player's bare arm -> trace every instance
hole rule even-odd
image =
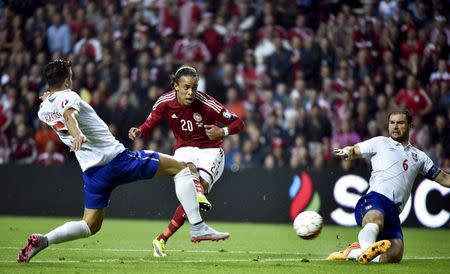
[[[128,135],[129,139],[134,140],[140,137],[142,133],[141,129],[139,128],[133,127],[129,129]]]
[[[78,110],[77,110],[73,108],[67,108],[69,109],[65,110],[63,115],[70,135],[74,138],[70,150],[73,151],[77,151],[81,149],[82,143],[86,142],[87,140],[85,136],[81,131],[79,127],[77,119],[79,114]]]
[[[334,151],[335,155],[340,157],[344,159],[345,160],[351,160],[357,158],[358,158],[361,156],[361,152],[359,146],[357,145],[353,145],[355,146],[347,146],[341,149],[342,148],[334,148]]]
[[[445,187],[446,187],[450,188],[450,174],[447,173],[441,170],[441,171],[436,178],[435,181]]]
[[[214,125],[205,125],[205,132],[209,139],[210,138],[212,140],[216,140],[221,139],[228,135],[225,128],[221,128],[216,125],[212,124]]]

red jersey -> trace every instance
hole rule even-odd
[[[222,147],[223,140],[211,140],[206,134],[204,125],[221,124],[229,126],[229,133],[232,134],[239,132],[243,127],[243,121],[233,113],[228,110],[220,103],[212,97],[202,92],[197,91],[194,102],[189,106],[183,106],[178,103],[176,96],[176,92],[173,90],[160,96],[154,105],[150,114],[147,119],[140,127],[143,137],[148,136],[159,123],[161,120],[165,120],[173,131],[176,141],[174,150],[181,147],[189,146],[203,148],[215,148]]]

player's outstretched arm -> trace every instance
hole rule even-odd
[[[340,157],[344,159],[345,160],[351,160],[357,158],[358,158],[361,156],[361,152],[359,146],[357,145],[353,145],[355,146],[347,146],[343,148],[334,148],[334,151],[335,155]]]
[[[74,139],[71,146],[71,151],[77,151],[81,149],[82,143],[86,142],[86,140],[87,140],[85,136],[81,131],[78,124],[78,120],[77,119],[79,114],[78,110],[77,110],[73,108],[67,108],[69,109],[65,110],[63,115],[66,122],[67,128],[69,132],[69,133]]]
[[[450,188],[450,174],[447,173],[441,170],[441,171],[436,178],[435,181],[445,187]]]

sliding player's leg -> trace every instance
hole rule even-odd
[[[19,252],[18,262],[28,262],[37,254],[49,246],[49,245],[61,243],[91,236],[100,230],[104,214],[104,209],[91,209],[85,208],[84,213],[83,220],[79,221],[70,221],[54,229],[46,234],[40,234],[34,233],[29,236],[27,245]]]

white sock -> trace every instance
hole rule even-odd
[[[359,249],[354,249],[350,251],[348,255],[348,259],[353,260],[357,260],[361,254],[364,250],[363,251],[360,247]]]
[[[379,228],[377,224],[373,223],[367,223],[360,231],[358,235],[358,239],[361,247],[360,249],[354,249],[349,252],[348,257],[349,259],[353,260],[357,260],[362,253],[363,252],[370,246],[375,242],[379,232]],[[373,261],[376,259],[379,261],[378,255]]]
[[[56,228],[45,235],[48,241],[48,245],[60,243],[69,241],[90,236],[91,234],[90,228],[84,220],[80,221],[74,221],[68,222],[59,227]]]
[[[174,176],[176,194],[186,213],[186,215],[190,224],[195,224],[201,222],[202,220],[199,209],[199,204],[197,199],[195,187],[193,182],[191,173],[188,167],[186,167]]]
[[[356,260],[359,259],[360,256],[364,250],[360,249],[354,249],[350,251],[348,255],[348,259],[352,260]],[[376,257],[370,262],[379,262],[380,260],[380,256],[382,255],[380,255]]]
[[[370,246],[375,243],[379,232],[379,228],[377,224],[375,223],[367,223],[360,231],[358,235],[358,239],[362,250],[364,251]]]

